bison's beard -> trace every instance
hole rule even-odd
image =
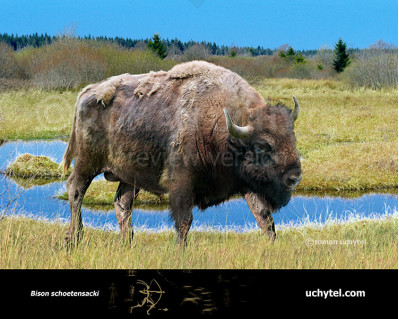
[[[248,190],[254,193],[263,200],[266,207],[269,211],[273,212],[287,205],[291,198],[291,191],[284,187],[282,179],[276,172],[276,168],[256,165],[252,162],[250,158],[242,162],[238,172],[239,176],[246,184],[247,190]]]
[[[288,204],[291,198],[291,192],[287,192],[286,190],[279,190],[275,188],[271,187],[266,187],[256,192],[264,201],[266,206],[269,211],[273,212],[280,209]]]
[[[266,204],[268,210],[273,212],[287,205],[290,200],[292,191],[288,190],[283,186],[282,181],[280,176],[277,176],[273,170],[268,171],[259,167],[258,165],[247,165],[243,164],[240,169],[239,173],[241,177],[245,182],[247,184],[247,188],[254,193],[264,200],[265,206]]]
[[[266,207],[269,211],[273,212],[287,205],[290,201],[292,192],[286,190],[283,186],[276,183],[271,182],[259,183],[255,183],[252,181],[249,186],[250,190],[261,198],[264,203]]]

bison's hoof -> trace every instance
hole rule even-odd
[[[268,231],[267,234],[269,238],[272,243],[275,241],[276,237],[276,233],[273,231]]]
[[[66,231],[64,239],[64,244],[66,249],[67,249],[71,248],[72,244],[72,237],[70,231]]]
[[[75,232],[74,234],[69,231],[66,231],[64,240],[65,246],[68,249],[72,248],[73,246],[77,246],[79,242],[82,235],[82,231],[78,232]]]

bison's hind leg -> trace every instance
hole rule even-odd
[[[66,184],[67,188],[71,212],[71,220],[69,229],[66,233],[65,241],[68,248],[69,247],[74,244],[78,244],[78,243],[82,236],[83,232],[83,227],[81,211],[82,201],[87,189],[94,178],[97,174],[89,174],[80,172],[76,165],[72,173],[68,179]]]
[[[123,239],[128,241],[129,245],[132,241],[134,232],[133,233],[132,220],[132,212],[133,202],[137,197],[139,190],[132,185],[122,182],[120,182],[115,195],[114,200],[114,204],[117,221],[118,221]]]
[[[187,244],[187,235],[191,226],[193,219],[192,209],[194,205],[190,189],[191,189],[189,182],[185,182],[185,176],[182,176],[182,178],[176,178],[176,181],[180,181],[180,184],[171,186],[169,194],[169,202],[171,211],[171,215],[175,222],[175,227],[177,234],[177,244],[185,247]]]

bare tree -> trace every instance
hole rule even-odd
[[[383,87],[394,87],[398,85],[398,52],[396,46],[386,43],[381,40],[373,44],[367,49],[362,50],[354,56],[354,63],[344,73],[344,77],[350,84],[360,86],[369,87],[375,89],[379,89]]]
[[[167,49],[166,55],[167,53],[167,58],[174,59],[178,59],[182,56],[183,52],[181,50],[177,45],[173,44]]]
[[[189,48],[185,50],[182,59],[183,61],[202,60],[206,60],[209,56],[210,55],[209,51],[204,45],[200,44],[195,44]]]
[[[147,44],[143,41],[138,41],[134,46],[135,51],[137,49],[142,50],[147,49]]]
[[[334,59],[334,53],[332,49],[327,46],[322,46],[317,52],[314,58],[318,64],[319,65],[321,65],[323,69],[329,69],[332,67]]]

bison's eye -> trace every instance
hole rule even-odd
[[[254,146],[254,152],[257,154],[261,154],[266,153],[271,151],[271,146],[268,144],[260,145],[258,144]]]

